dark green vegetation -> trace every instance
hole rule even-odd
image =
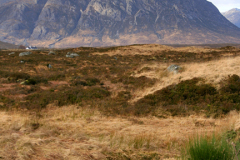
[[[110,115],[114,115],[118,114],[125,115],[138,115],[136,116],[148,115],[163,116],[156,113],[161,108],[165,112],[175,115],[179,115],[183,116],[188,115],[192,112],[199,112],[204,110],[207,116],[213,115],[217,117],[225,114],[232,110],[239,109],[240,98],[239,97],[240,87],[239,76],[233,75],[222,81],[220,91],[208,84],[205,84],[202,79],[196,78],[187,81],[183,81],[178,84],[167,87],[143,98],[134,104],[128,102],[133,96],[134,92],[142,88],[153,86],[157,80],[146,77],[134,77],[132,73],[151,70],[151,68],[146,68],[141,71],[136,70],[142,65],[154,62],[173,64],[179,64],[185,62],[201,62],[218,59],[227,52],[231,50],[232,56],[238,56],[239,52],[226,47],[218,51],[214,51],[207,53],[197,53],[169,51],[153,51],[152,55],[126,55],[128,56],[118,55],[110,56],[106,54],[100,55],[94,55],[95,52],[102,53],[112,52],[116,50],[127,50],[126,47],[113,47],[109,48],[83,48],[60,50],[55,51],[56,55],[48,55],[49,50],[35,50],[31,55],[23,57],[18,56],[21,51],[16,51],[16,55],[7,55],[12,51],[0,51],[0,81],[3,89],[5,84],[14,84],[9,90],[0,90],[2,94],[0,98],[1,108],[14,108],[41,109],[47,107],[47,105],[53,103],[59,106],[73,104],[77,104],[79,107],[84,106],[88,106],[97,108],[105,114]],[[66,52],[75,52],[79,54],[79,57],[73,58],[66,58]],[[50,69],[47,67],[48,63],[54,67]],[[65,82],[62,85],[57,83],[61,81]],[[131,52],[131,48],[127,49]]]
[[[183,159],[196,160],[233,160],[235,157],[235,153],[234,146],[228,141],[227,141],[226,137],[217,137],[214,135],[210,136],[212,137],[202,136],[194,138],[196,139],[190,140],[186,150],[188,156],[183,158]]]
[[[209,159],[210,160],[228,160],[239,159],[240,157],[239,153],[240,149],[240,144],[239,137],[240,133],[239,130],[227,130],[229,131],[224,131],[219,133],[215,133],[208,135],[203,135],[194,137],[189,139],[189,141],[185,144],[187,145],[182,148],[182,159],[197,160]]]
[[[207,115],[213,114],[217,117],[225,114],[232,110],[240,110],[240,77],[237,75],[232,75],[226,79],[221,81],[221,88],[218,90],[214,87],[209,84],[204,84],[203,80],[198,78],[193,78],[195,79],[183,81],[178,84],[169,86],[150,95],[145,96],[144,98],[140,100],[135,104],[139,110],[139,114],[144,114],[147,112],[151,112],[160,106],[166,110],[172,113],[172,115],[189,115],[193,111],[198,112],[204,109]],[[203,82],[199,84],[199,82]]]

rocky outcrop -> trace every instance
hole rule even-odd
[[[14,55],[15,53],[16,52],[12,52],[7,55]]]
[[[30,55],[31,54],[33,53],[31,52],[23,52],[19,54],[19,57],[26,56]]]
[[[167,70],[169,72],[173,72],[171,73],[177,74],[181,68],[180,66],[176,65],[172,65],[168,67]]]
[[[47,54],[50,55],[56,55],[56,53],[52,51],[51,51]]]
[[[240,28],[240,9],[235,8],[233,9],[232,9],[228,11],[223,13],[224,16],[231,22]]]
[[[74,53],[68,52],[66,56],[68,58],[73,58],[78,57],[80,56],[76,53]]]
[[[20,0],[7,3],[0,4],[0,34],[2,34],[1,40],[18,43],[18,44],[27,42],[32,45],[56,47],[96,46],[123,45],[139,43],[191,44],[208,43],[240,43],[240,29],[229,22],[217,9],[214,5],[206,0],[154,0],[150,1],[142,0],[35,0],[31,1],[25,0]]]
[[[38,19],[38,17],[40,13],[44,6],[44,5],[45,4],[32,1],[30,2],[16,2],[6,3],[0,6],[0,31],[7,33],[6,37],[14,37],[19,39],[24,38],[29,38],[31,35],[35,27],[35,23]],[[4,38],[7,38],[1,36],[0,39],[4,40]],[[41,1],[45,1],[47,0],[43,0]]]

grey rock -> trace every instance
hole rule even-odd
[[[47,66],[50,70],[52,67],[52,65],[51,64],[47,64]]]
[[[74,56],[70,55],[66,55],[67,58],[74,58]]]
[[[74,53],[68,52],[66,56],[68,58],[74,58],[80,56],[76,53]]]
[[[22,56],[27,56],[33,53],[31,52],[23,52],[19,54],[20,58]]]
[[[26,82],[24,81],[20,83],[22,85],[26,85]]]
[[[52,51],[51,51],[47,54],[50,55],[56,55],[56,53]]]
[[[16,52],[12,52],[7,55],[14,55],[15,53]]]
[[[168,67],[167,70],[168,72],[172,72],[176,74],[178,73],[181,68],[180,66],[176,65],[172,65]]]
[[[25,61],[21,60],[20,63],[25,63]]]

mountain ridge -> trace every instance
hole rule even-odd
[[[223,14],[227,19],[238,27],[240,28],[240,9],[236,8],[234,8],[226,12],[223,12]]]
[[[7,3],[10,0],[5,0],[6,2],[0,6],[0,34],[3,35],[0,40],[23,45],[29,44],[41,46],[55,47],[59,48],[64,47],[89,46],[101,46],[124,45],[140,43],[177,44],[225,43],[240,43],[240,29],[233,25],[221,15],[217,8],[211,3],[205,0],[175,0],[170,2],[166,0],[162,1],[158,0],[100,0],[32,0],[19,0],[15,2]]]
[[[19,46],[12,44],[0,41],[0,49],[17,49]]]

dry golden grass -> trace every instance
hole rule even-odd
[[[118,159],[123,159],[124,155],[132,159],[143,159],[144,156],[155,156],[161,159],[175,158],[179,156],[181,147],[184,146],[188,138],[196,134],[218,132],[229,130],[233,128],[235,123],[239,118],[239,113],[233,111],[229,115],[222,119],[206,119],[200,116],[192,116],[183,118],[171,117],[164,119],[152,117],[136,118],[138,117],[108,117],[101,115],[99,111],[86,108],[82,108],[78,106],[67,106],[60,108],[50,104],[48,108],[39,113],[29,113],[21,111],[4,112],[0,112],[0,156],[4,159],[47,159],[81,159],[85,160],[92,159],[105,159],[109,158]]]
[[[166,71],[167,67],[172,64],[167,63],[163,64],[164,63],[158,63],[146,64],[140,67],[134,75],[135,77],[145,76],[150,78],[154,78],[158,79],[158,81],[154,86],[140,90],[134,92],[134,98],[132,99],[132,103],[142,98],[146,95],[154,93],[156,91],[175,83],[175,84],[178,83],[183,80],[188,80],[197,77],[203,78],[206,82],[214,85],[218,87],[220,81],[225,78],[229,75],[236,74],[240,73],[240,67],[239,60],[240,62],[240,57],[226,57],[219,60],[209,61],[210,62],[194,63],[190,63],[178,64],[183,68],[183,72],[181,72],[177,74],[173,74],[169,73]],[[150,71],[143,72],[141,73],[137,73],[138,71],[144,69],[142,68],[147,67],[151,69]]]
[[[102,53],[98,52],[94,53],[95,54],[102,55],[106,54],[111,56],[118,55],[151,55],[155,52],[168,51],[185,52],[203,53],[214,51],[220,51],[217,49],[212,49],[200,47],[182,47],[174,48],[169,46],[156,44],[149,44],[147,45],[137,45],[122,47],[113,51],[103,52]]]

